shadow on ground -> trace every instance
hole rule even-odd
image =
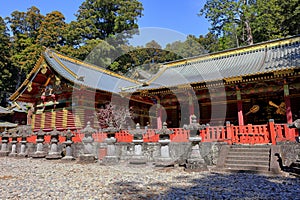
[[[300,179],[298,178],[277,176],[268,176],[252,173],[211,173],[207,174],[203,174],[203,177],[197,178],[193,178],[192,174],[186,175],[183,174],[171,180],[174,182],[169,182],[167,183],[163,180],[141,185],[141,183],[135,182],[116,182],[114,186],[116,193],[121,195],[122,199],[281,199],[291,199],[295,200],[300,198],[299,194],[300,190]]]

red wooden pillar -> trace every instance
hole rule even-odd
[[[242,103],[241,94],[239,89],[238,87],[236,91],[237,93],[237,102],[238,116],[238,120],[239,126],[243,126],[244,124],[244,119],[243,114]]]
[[[233,142],[233,137],[232,132],[231,125],[229,121],[226,122],[226,126],[227,138],[225,139],[229,139],[227,141],[230,146]]]
[[[269,126],[270,138],[272,145],[276,145],[276,135],[275,128],[275,124],[273,119],[270,119],[269,122]]]
[[[161,129],[162,127],[162,106],[160,104],[160,100],[158,100],[157,103],[157,129]]]
[[[284,98],[286,106],[286,111],[287,123],[291,124],[293,122],[292,115],[291,106],[289,92],[289,87],[287,83],[285,81],[284,88]]]

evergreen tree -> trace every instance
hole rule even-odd
[[[0,95],[1,100],[6,98],[6,93],[11,91],[15,88],[11,86],[15,85],[14,84],[11,78],[12,76],[12,71],[13,71],[10,60],[10,43],[9,36],[5,21],[4,21],[2,17],[0,17],[0,92],[1,90]]]
[[[123,40],[127,38],[125,37],[130,37],[131,33],[130,30],[138,28],[137,21],[138,17],[141,17],[143,8],[141,3],[136,0],[87,0],[82,3],[79,9],[77,15],[77,28],[78,32],[84,41],[92,39],[100,39],[104,40],[110,36],[115,35],[118,33],[122,33],[122,38],[119,39]]]
[[[54,48],[58,49],[65,44],[64,32],[65,34],[66,28],[65,18],[64,16],[61,12],[57,11],[53,11],[53,12],[47,14],[42,22],[38,32],[38,38],[37,36],[38,43],[42,46]]]

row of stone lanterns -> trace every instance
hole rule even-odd
[[[35,133],[36,137],[36,151],[29,156],[36,158],[56,159],[73,160],[71,144],[72,146],[72,137],[74,136],[70,130],[62,133],[55,128],[47,134],[51,136],[50,150],[47,154],[43,149],[44,138],[47,133],[46,133],[41,130]],[[187,160],[187,169],[207,170],[207,167],[200,153],[199,143],[201,142],[199,131],[207,127],[197,123],[196,115],[191,116],[191,124],[183,126],[185,130],[190,130],[190,136],[189,140],[191,143],[191,151]],[[18,155],[23,156],[27,155],[26,152],[26,138],[30,132],[23,130],[18,134],[14,133],[10,135],[5,130],[2,134],[2,141],[0,155],[5,156],[9,155],[14,156]],[[153,159],[157,166],[165,166],[170,165],[173,161],[170,155],[170,134],[174,134],[174,131],[167,128],[167,124],[165,121],[161,129],[154,132],[159,135],[160,153],[158,157]],[[102,161],[106,164],[114,164],[118,162],[119,158],[117,155],[115,143],[117,142],[115,134],[121,130],[115,127],[114,127],[112,121],[108,127],[102,130],[102,132],[107,134],[107,137],[104,141],[106,149],[106,155]],[[136,165],[146,164],[147,160],[143,151],[143,135],[148,131],[145,129],[141,129],[139,124],[136,124],[136,129],[128,131],[133,135],[134,153],[128,163]],[[97,132],[97,130],[91,127],[90,122],[88,122],[86,127],[80,131],[85,135],[82,141],[83,147],[83,151],[79,156],[79,161],[88,162],[95,162],[94,143],[93,134]],[[66,141],[62,144],[65,144],[65,155],[63,159],[61,154],[58,150],[59,135],[66,136]],[[19,154],[17,154],[17,138],[21,136],[21,150]],[[10,153],[8,151],[8,146],[9,136],[11,139],[12,149]]]
[[[2,138],[1,148],[0,152],[0,156],[7,156],[16,157],[16,156],[25,157],[26,155],[26,151],[25,153],[27,140],[26,139],[30,132],[30,128],[29,128],[26,126],[22,126],[17,129],[14,129],[15,132],[11,133],[11,134],[5,129],[1,136]],[[20,136],[21,138],[21,142],[20,140],[21,146],[21,150],[19,154],[17,152],[17,146],[18,140],[17,140]],[[11,138],[11,142],[12,146],[11,148],[11,152],[9,152],[8,148],[9,138]],[[16,133],[17,131],[18,133],[18,134]]]
[[[10,134],[5,130],[2,134],[2,141],[1,145],[0,156],[24,157],[29,156],[35,158],[39,158],[54,159],[58,159],[62,158],[62,156],[58,149],[59,136],[61,133],[54,128],[49,134],[51,136],[50,147],[48,154],[43,150],[44,137],[48,134],[40,130],[37,132],[33,133],[33,135],[36,135],[36,151],[29,155],[26,151],[27,137],[30,135],[31,131],[30,127],[22,126],[16,129]],[[61,135],[66,137],[66,141],[62,144],[66,144],[66,156],[62,159],[67,160],[73,160],[71,145],[73,143],[71,139],[74,136],[70,130],[69,130]],[[17,151],[17,145],[19,137],[21,137],[20,143],[21,145],[19,154]],[[11,138],[11,152],[8,151],[8,146],[9,138]]]

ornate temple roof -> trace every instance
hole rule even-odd
[[[279,73],[283,71],[293,70],[300,67],[300,35],[252,45],[199,56],[175,61],[163,64],[161,68],[157,74],[153,76],[149,76],[147,80],[143,83],[137,80],[126,77],[97,66],[65,56],[57,52],[47,49],[44,52],[41,58],[21,86],[9,99],[15,101],[25,91],[29,84],[39,72],[42,67],[42,63],[44,59],[51,68],[63,77],[75,84],[82,85],[90,88],[114,93],[127,92],[133,92],[139,90],[150,90],[197,83],[207,83],[215,81],[240,80],[244,77],[268,73]]]
[[[118,74],[97,66],[71,58],[50,50],[46,50],[44,53],[44,57],[54,70],[62,76],[75,84],[82,85],[91,88],[109,92],[116,93],[120,92],[122,87],[129,87],[134,86],[142,83],[129,78]]]
[[[300,68],[300,36],[278,40],[266,42],[245,47],[233,49],[221,52],[214,53],[201,56],[168,63],[162,66],[165,68],[156,76],[151,80],[149,80],[149,86],[142,89],[155,89],[174,86],[196,83],[217,81],[220,80],[233,79],[237,80],[240,78],[248,76],[262,74],[272,72],[278,72],[287,70],[291,70],[296,68]]]

